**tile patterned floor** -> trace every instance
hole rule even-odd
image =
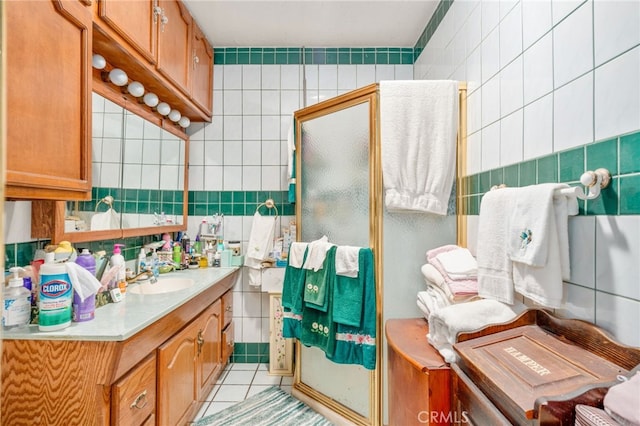
[[[276,376],[272,376],[268,374],[268,364],[233,363],[227,366],[220,376],[212,391],[205,400],[201,408],[194,418],[193,421],[220,411],[257,393],[271,386],[278,386],[287,393],[291,393],[292,377]]]

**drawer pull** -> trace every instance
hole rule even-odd
[[[232,306],[227,306],[225,310],[227,312],[233,311],[232,310]]]
[[[147,390],[145,390],[140,394],[138,395],[134,401],[130,406],[130,408],[135,408],[140,409],[144,408],[147,404],[148,401],[146,400]]]

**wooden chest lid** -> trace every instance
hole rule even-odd
[[[611,382],[620,374],[625,374],[640,361],[640,349],[628,348],[614,342],[593,326],[583,321],[558,319],[543,311],[533,310],[527,312],[509,324],[479,333],[458,336],[460,341],[453,346],[460,358],[459,366],[478,386],[500,410],[523,420],[535,418],[535,403],[538,398],[565,395],[593,384]],[[629,350],[630,359],[625,359],[625,350]]]

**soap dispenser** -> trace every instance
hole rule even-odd
[[[19,276],[19,272],[25,269],[18,267],[13,267],[9,269],[13,276],[9,282],[8,287],[5,287],[3,293],[3,300],[2,323],[5,330],[17,328],[25,326],[30,323],[31,309],[31,292],[24,287],[23,279]]]
[[[111,267],[116,267],[118,268],[116,276],[116,287],[118,287],[123,294],[126,290],[126,269],[125,260],[121,253],[121,247],[124,247],[124,244],[114,244],[113,255],[111,256],[110,263]]]

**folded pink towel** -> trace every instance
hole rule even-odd
[[[427,251],[426,254],[426,260],[429,262],[439,254],[454,250],[461,248],[460,247],[456,245],[444,245]]]
[[[442,269],[442,267],[438,264],[436,259],[435,263],[428,263],[422,266],[421,270],[425,279],[426,280],[431,281],[442,287],[446,287],[445,291],[449,291],[452,295],[452,299],[457,296],[474,295],[478,293],[477,279],[459,280],[451,280]]]

